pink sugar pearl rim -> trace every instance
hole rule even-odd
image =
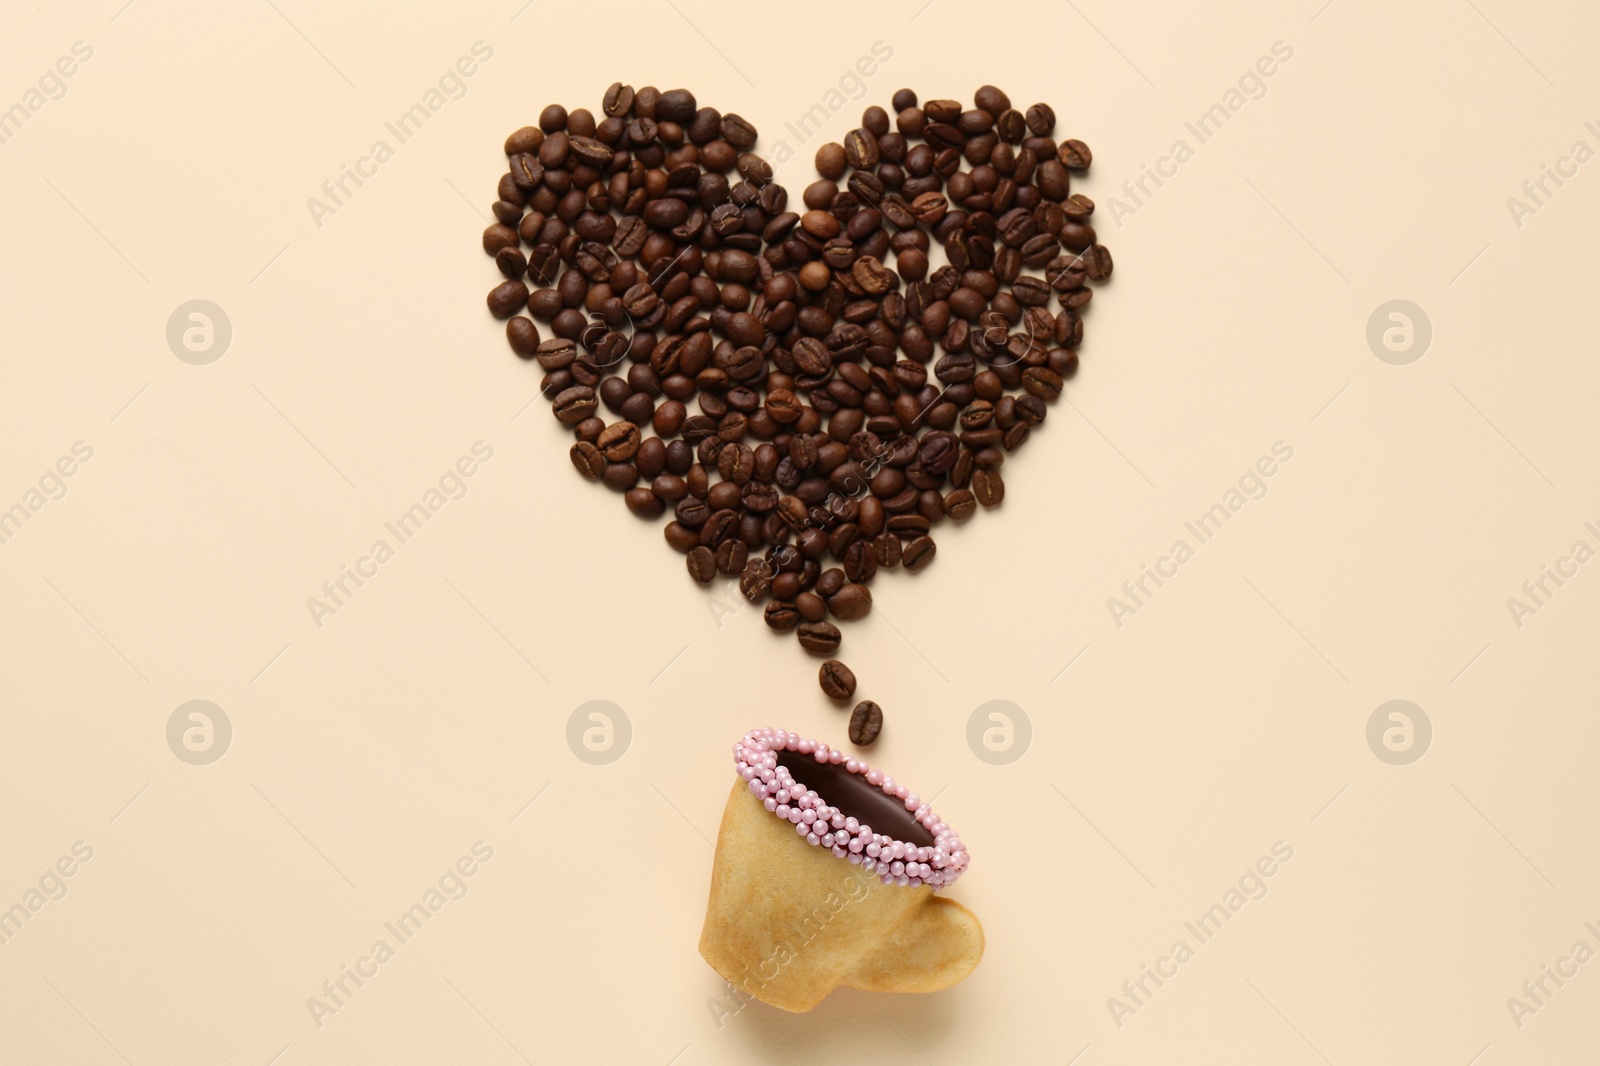
[[[886,885],[945,887],[955,882],[971,861],[959,837],[919,796],[865,763],[823,743],[784,731],[767,728],[749,732],[733,747],[737,772],[768,811],[794,825],[796,834],[813,846],[828,848],[833,855],[878,875]],[[846,817],[814,790],[797,783],[788,768],[777,763],[777,751],[789,751],[811,756],[820,764],[840,765],[903,803],[907,811],[936,839],[933,846],[920,846],[876,832],[853,817]]]

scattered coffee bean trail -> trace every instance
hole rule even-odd
[[[831,656],[842,639],[833,621],[860,618],[871,610],[870,584],[879,569],[924,570],[935,558],[934,526],[1002,503],[1004,457],[1024,444],[1077,369],[1089,284],[1109,278],[1113,261],[1090,223],[1094,202],[1070,189],[1071,175],[1090,168],[1091,150],[1078,139],[1055,140],[1056,115],[1048,103],[1017,110],[995,86],[980,87],[971,106],[899,90],[889,111],[870,105],[856,130],[816,152],[816,180],[795,207],[754,147],[758,132],[746,119],[699,105],[692,92],[615,84],[605,91],[600,114],[553,104],[504,142],[508,163],[482,244],[505,279],[487,297],[516,355],[539,364],[554,416],[575,433],[570,457],[579,474],[621,493],[633,514],[653,520],[673,511],[663,533],[698,583],[732,575],[775,631],[795,631],[806,650]],[[852,715],[851,736],[876,737],[882,721],[878,705],[864,700]],[[948,265],[930,268],[932,242],[941,246]]]

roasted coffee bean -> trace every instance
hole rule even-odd
[[[795,606],[802,619],[807,622],[822,622],[826,616],[826,606],[821,596],[812,591],[805,591],[798,594],[795,598]]]
[[[879,565],[871,543],[863,539],[858,539],[850,543],[841,556],[842,567],[849,581],[863,584],[871,581]]]
[[[720,132],[723,140],[740,149],[748,149],[756,143],[758,135],[754,126],[738,115],[730,113],[721,117]]]
[[[972,480],[972,491],[978,503],[987,508],[998,506],[1004,499],[1004,483],[997,469],[979,469],[974,472]]]
[[[880,734],[883,723],[882,711],[878,704],[870,700],[863,700],[857,704],[852,713],[848,729],[848,735],[852,743],[861,746],[871,745]]]
[[[509,225],[501,224],[495,224],[486,228],[483,233],[482,244],[485,253],[491,256],[497,256],[500,251],[506,248],[516,248],[519,239],[518,232]]]
[[[635,515],[643,518],[652,519],[660,517],[665,512],[665,503],[648,488],[635,487],[627,490],[625,494],[625,502],[629,510]]]
[[[818,149],[815,159],[816,170],[826,179],[836,181],[844,176],[848,163],[845,147],[837,143],[826,143]]]
[[[680,124],[687,124],[693,118],[697,108],[696,99],[693,93],[685,89],[674,89],[661,92],[655,104],[653,117],[659,122],[670,122]]]
[[[555,397],[552,407],[559,422],[568,425],[574,425],[593,415],[599,406],[594,390],[586,386],[574,386],[565,390]]]
[[[831,623],[823,621],[801,623],[798,628],[798,635],[801,646],[807,651],[820,654],[829,654],[837,650],[841,642],[840,630]]]
[[[728,576],[740,574],[748,564],[748,546],[740,539],[728,539],[718,544],[715,554],[718,571]]]
[[[632,458],[639,448],[641,437],[638,427],[631,422],[624,421],[611,424],[604,429],[595,444],[609,461],[622,461]]]
[[[698,545],[689,550],[687,558],[688,574],[701,584],[709,584],[715,576],[716,572],[714,556],[711,550],[703,545]]]
[[[519,129],[508,136],[504,144],[505,154],[509,157],[525,152],[537,151],[545,136],[544,131],[535,126],[527,126]]]
[[[771,586],[772,575],[769,565],[765,559],[750,559],[740,577],[740,591],[749,602],[759,602],[767,593]]]
[[[496,318],[506,319],[515,314],[525,306],[529,295],[529,288],[521,280],[511,279],[502,282],[489,292],[487,299],[487,304],[490,311]]]
[[[879,566],[884,569],[893,569],[901,564],[903,549],[901,538],[896,534],[890,533],[882,533],[874,537],[872,548]]]
[[[1063,383],[1061,377],[1047,366],[1031,366],[1023,371],[1022,384],[1027,393],[1034,397],[1046,400],[1053,400],[1061,394]]]
[[[578,441],[570,450],[571,461],[580,474],[587,480],[599,480],[605,470],[606,460],[599,450],[594,444],[584,441]]]
[[[1088,146],[1078,139],[1067,139],[1059,146],[1059,160],[1061,164],[1072,170],[1079,171],[1087,170],[1092,162],[1092,154]]]
[[[572,136],[570,142],[571,153],[584,163],[596,168],[610,165],[612,158],[612,151],[609,146],[590,136]]]
[[[843,701],[852,697],[856,691],[857,683],[854,673],[847,665],[835,659],[829,659],[823,663],[819,669],[819,683],[825,695],[834,700]]]
[[[628,115],[634,106],[635,94],[633,87],[617,82],[611,85],[606,91],[603,98],[602,109],[608,117],[620,117]]]
[[[872,600],[870,591],[866,585],[852,582],[845,582],[836,592],[826,598],[829,613],[842,620],[851,620],[865,616],[871,610]]]
[[[909,571],[917,572],[926,568],[932,561],[937,547],[931,537],[924,535],[914,539],[905,545],[902,555],[902,562]]]
[[[880,151],[877,136],[866,128],[854,130],[846,136],[843,147],[846,160],[850,165],[858,170],[870,170],[878,165],[880,158]]]
[[[508,343],[516,354],[525,359],[532,359],[537,353],[540,342],[539,332],[532,319],[520,315],[507,319],[507,335]]]
[[[767,605],[764,612],[765,623],[775,631],[786,632],[794,629],[802,622],[802,617],[794,602],[775,600]]]
[[[602,483],[614,491],[621,492],[626,492],[637,484],[638,476],[637,468],[633,464],[624,462],[609,462],[601,478]]]
[[[1096,244],[1085,251],[1081,257],[1084,263],[1086,273],[1090,279],[1098,282],[1105,281],[1112,274],[1112,260],[1110,252],[1103,246]]]
[[[563,369],[571,365],[577,357],[578,351],[576,343],[569,339],[557,337],[542,341],[534,353],[541,367],[551,371]]]

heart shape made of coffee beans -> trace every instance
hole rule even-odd
[[[831,655],[842,639],[832,620],[858,619],[872,608],[870,584],[879,569],[924,570],[936,555],[932,527],[1002,503],[1004,456],[1026,442],[1077,369],[1083,310],[1113,264],[1090,223],[1094,203],[1069,189],[1070,174],[1088,170],[1092,153],[1080,140],[1053,140],[1057,117],[1047,103],[1019,110],[993,85],[978,89],[972,107],[897,91],[890,112],[870,105],[856,130],[816,151],[818,174],[796,210],[755,147],[758,132],[745,118],[698,105],[692,92],[612,84],[600,113],[552,105],[504,142],[508,163],[482,244],[505,278],[487,297],[516,355],[539,364],[554,417],[575,434],[570,457],[579,474],[623,494],[628,510],[647,520],[673,513],[663,532],[697,583],[731,575],[774,630],[795,631],[806,650]],[[935,242],[947,262],[932,268]]]

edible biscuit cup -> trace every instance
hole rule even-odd
[[[726,980],[761,1001],[791,1012],[809,1011],[840,985],[881,992],[932,992],[955,984],[974,970],[985,947],[981,925],[970,910],[934,892],[956,881],[970,860],[957,835],[916,795],[846,753],[778,729],[749,732],[734,749],[738,778],[728,798],[717,841],[709,901],[700,943],[701,956]]]

